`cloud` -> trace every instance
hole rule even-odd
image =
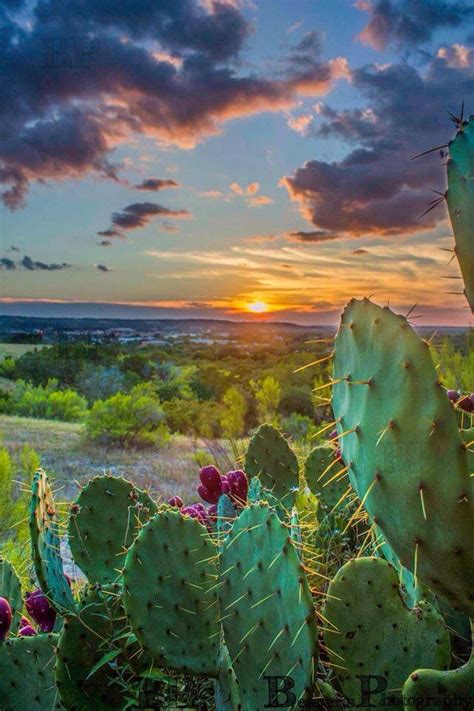
[[[369,251],[365,249],[360,248],[360,249],[353,250],[352,254],[355,255],[364,255],[369,253]]]
[[[177,188],[181,186],[175,180],[154,178],[149,178],[136,185],[135,184],[135,189],[140,190],[155,191],[159,191],[166,188]]]
[[[303,136],[308,135],[308,130],[314,118],[312,114],[304,114],[297,117],[290,116],[287,121],[287,124],[290,129],[298,133]]]
[[[3,200],[11,210],[23,206],[31,182],[81,177],[92,172],[104,178],[118,180],[120,167],[112,158],[114,149],[130,140],[133,135],[149,137],[160,144],[191,148],[207,137],[218,134],[227,121],[268,111],[290,110],[301,96],[318,96],[326,94],[337,80],[350,77],[347,61],[339,56],[327,62],[315,53],[316,40],[305,39],[286,61],[283,70],[275,76],[246,75],[242,70],[241,49],[252,28],[237,5],[228,2],[188,0],[141,4],[131,12],[126,1],[109,3],[92,0],[33,0],[28,23],[18,24],[5,13],[1,18],[0,64],[9,81],[3,89],[0,117],[2,132],[0,140],[0,184],[4,185]]]
[[[421,151],[447,143],[452,131],[446,117],[446,106],[459,111],[460,97],[471,97],[474,89],[474,52],[471,48],[465,55],[464,65],[453,67],[448,60],[449,55],[432,57],[427,66],[419,69],[404,63],[389,65],[369,65],[353,71],[352,84],[367,101],[366,106],[338,111],[323,105],[319,105],[319,115],[322,121],[314,132],[315,136],[339,139],[350,146],[350,150],[342,159],[334,161],[310,160],[281,181],[294,201],[299,203],[302,213],[316,229],[339,233],[348,237],[379,234],[390,235],[421,231],[434,227],[446,215],[442,207],[420,218],[432,196],[431,189],[445,190],[445,172],[436,154],[415,160],[409,160]]]
[[[8,251],[11,252],[19,252],[20,250],[19,248],[14,245],[11,245]]]
[[[14,261],[6,257],[2,257],[1,259],[0,257],[0,268],[2,268],[8,270],[14,270],[16,269],[16,265]]]
[[[204,198],[213,199],[223,198],[225,194],[221,191],[217,190],[206,190],[208,191],[203,191],[199,192],[199,196]]]
[[[142,203],[134,203],[127,206],[120,211],[112,214],[112,227],[107,230],[98,232],[99,235],[113,237],[117,236],[122,237],[124,232],[146,226],[150,222],[152,218],[157,216],[175,219],[183,219],[191,217],[191,213],[187,210],[183,209],[175,210],[165,207],[157,203],[146,202]]]
[[[31,259],[29,256],[25,255],[19,264],[24,268],[29,271],[43,270],[48,271],[56,271],[70,268],[72,266],[69,264],[64,262],[62,263],[47,263]]]
[[[296,241],[306,243],[316,243],[320,242],[331,241],[340,238],[340,234],[325,231],[323,230],[318,230],[316,231],[301,231],[289,232],[288,236]]]
[[[369,12],[369,20],[367,24],[358,36],[360,41],[378,50],[382,50],[391,44],[401,47],[410,47],[429,42],[437,29],[445,27],[458,27],[464,22],[472,19],[474,11],[474,6],[464,1],[434,0],[378,0],[372,4],[364,3],[358,7]]]
[[[112,242],[109,240],[105,239],[98,242],[98,245],[104,247],[108,247],[112,245]]]
[[[259,207],[271,204],[273,203],[273,199],[268,196],[264,195],[257,195],[255,196],[251,196],[248,200],[248,204],[252,207]]]
[[[103,264],[97,264],[96,266],[97,270],[104,272],[108,272],[109,271],[109,267],[107,265]]]

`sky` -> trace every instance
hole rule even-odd
[[[469,309],[460,293],[459,270],[452,254],[453,238],[444,201],[423,216],[431,201],[446,189],[444,148],[412,161],[416,154],[447,143],[456,131],[448,113],[474,112],[474,4],[450,0],[42,0],[4,0],[0,8],[0,129],[0,314],[149,316],[273,319],[309,324],[333,324],[349,298],[366,296],[406,313],[414,306],[419,325],[470,325]]]

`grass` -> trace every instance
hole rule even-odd
[[[16,458],[24,444],[28,444],[35,449],[41,459],[42,466],[55,477],[56,486],[60,491],[59,498],[70,500],[75,498],[81,485],[94,476],[107,472],[127,478],[141,487],[149,487],[154,498],[166,499],[175,494],[180,495],[186,503],[199,499],[196,492],[199,466],[196,460],[196,454],[204,449],[212,455],[217,465],[226,470],[233,468],[234,464],[229,448],[222,442],[209,442],[179,435],[173,435],[169,443],[159,450],[125,450],[121,448],[107,448],[84,443],[81,425],[61,422],[0,415],[0,441]]]
[[[42,344],[12,343],[0,343],[0,361],[7,357],[11,357],[18,358],[24,354],[35,349],[41,349],[46,346]]]

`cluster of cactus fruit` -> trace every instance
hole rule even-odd
[[[178,495],[161,504],[124,479],[104,475],[90,480],[70,507],[66,530],[45,471],[37,471],[33,481],[30,520],[33,569],[38,588],[23,598],[19,580],[9,562],[0,560],[0,710],[65,708],[74,711],[136,708],[146,680],[173,679],[173,675],[212,680],[217,711],[257,711],[264,708],[344,708],[349,704],[378,710],[391,705],[412,709],[474,708],[474,653],[471,642],[474,613],[474,463],[473,396],[442,388],[428,346],[404,318],[365,299],[351,301],[344,311],[335,341],[332,404],[335,420],[321,429],[324,435],[303,463],[277,429],[262,424],[250,441],[242,468],[222,475],[214,465],[201,468],[197,492],[203,501],[185,505]],[[472,121],[463,124],[451,148],[448,201],[455,229],[461,230],[456,249],[464,273],[472,262],[472,229],[467,243],[466,231],[474,218],[471,184]],[[74,561],[87,580],[81,587],[66,576],[60,549],[66,534]]]

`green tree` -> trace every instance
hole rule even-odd
[[[168,438],[169,431],[165,421],[165,413],[152,386],[145,384],[134,386],[129,394],[119,393],[105,400],[99,400],[95,402],[86,420],[86,436],[89,440],[106,445],[116,445],[128,447],[162,446]]]
[[[223,436],[233,441],[242,436],[245,430],[245,418],[247,411],[247,403],[243,394],[236,387],[230,387],[225,393],[222,400],[223,410],[221,420],[221,424]]]
[[[281,387],[278,381],[271,375],[269,375],[256,382],[251,381],[250,384],[254,392],[257,403],[257,411],[260,422],[264,422],[273,424],[277,424],[278,418],[277,412],[281,396]]]

